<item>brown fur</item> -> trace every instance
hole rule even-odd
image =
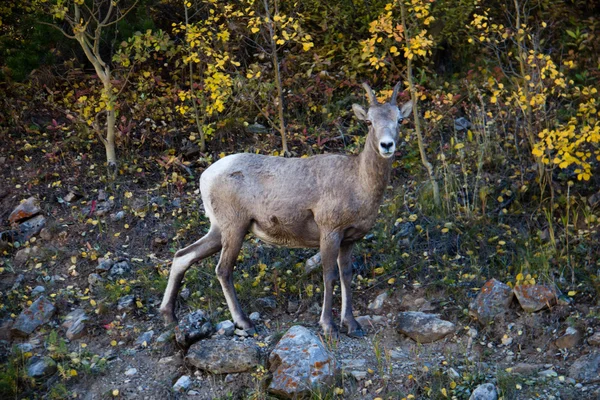
[[[252,328],[252,324],[241,309],[233,288],[232,270],[246,233],[250,232],[267,243],[288,247],[320,247],[325,285],[323,310],[320,322],[327,335],[338,331],[332,320],[331,310],[333,283],[336,276],[336,263],[340,271],[342,294],[342,322],[347,325],[349,334],[358,336],[364,333],[352,314],[350,284],[352,275],[351,264],[351,251],[353,243],[363,237],[373,226],[389,177],[393,158],[384,150],[397,141],[397,123],[400,113],[395,103],[376,104],[369,87],[365,86],[371,100],[369,111],[365,111],[359,106],[353,106],[358,117],[371,123],[364,150],[358,156],[333,154],[302,158],[282,158],[245,153],[233,155],[218,161],[205,171],[200,180],[202,197],[211,225],[210,232],[197,242],[176,253],[161,310],[167,321],[174,321],[174,302],[185,272],[193,262],[223,250],[216,270],[235,324],[244,329]],[[408,115],[411,107],[403,107],[402,116]]]

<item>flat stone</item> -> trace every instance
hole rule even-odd
[[[33,332],[39,326],[49,321],[55,311],[54,305],[43,296],[40,296],[30,307],[22,312],[17,318],[11,330],[12,334],[18,336],[27,336]]]
[[[592,336],[588,338],[588,344],[590,344],[592,346],[600,346],[600,330],[599,332],[595,332]]]
[[[368,309],[375,311],[379,311],[383,307],[384,303],[387,299],[389,296],[387,292],[387,291],[380,293],[372,302],[368,304]]]
[[[130,275],[132,271],[131,267],[127,261],[124,260],[119,262],[114,263],[110,269],[109,276],[112,278],[120,277]]]
[[[46,218],[42,215],[37,215],[19,224],[17,231],[18,231],[18,237],[19,241],[23,242],[29,239],[40,232],[44,227],[46,223]]]
[[[32,247],[27,247],[18,251],[15,255],[14,262],[15,266],[23,266],[31,259],[39,256],[41,251],[37,245]]]
[[[590,381],[598,378],[600,371],[600,352],[592,352],[577,359],[568,370],[568,376],[578,381]]]
[[[532,313],[539,311],[547,307],[553,306],[557,300],[557,294],[556,290],[546,285],[516,285],[513,291],[524,311]]]
[[[308,274],[320,267],[322,262],[320,252],[309,258],[305,263],[305,273]]]
[[[153,330],[149,330],[138,337],[134,343],[134,345],[138,346],[142,346],[145,347],[149,345],[154,335],[154,331]]]
[[[336,372],[339,368],[332,353],[324,346],[320,338],[306,328],[297,325],[290,328],[278,343],[269,357],[270,367],[273,377],[268,389],[273,394],[287,398],[296,398],[311,394],[320,386],[329,388],[334,384]]]
[[[102,276],[96,273],[92,273],[88,275],[88,283],[91,287],[95,287],[100,285],[105,281],[103,277],[102,279]]]
[[[185,359],[186,363],[214,374],[225,374],[243,372],[253,369],[260,363],[260,351],[258,346],[253,340],[237,341],[229,339],[208,339],[197,342],[191,346]]]
[[[428,343],[436,341],[455,331],[455,325],[451,322],[440,319],[437,314],[426,314],[422,312],[409,311],[398,314],[398,331],[403,334],[420,343]]]
[[[264,297],[256,299],[255,303],[256,305],[264,310],[269,309],[274,311],[277,307],[277,302],[275,298],[270,296],[268,297]]]
[[[226,321],[219,322],[216,326],[215,328],[218,335],[227,336],[233,336],[235,330],[235,326],[233,322],[229,320],[224,320]]]
[[[128,368],[124,373],[125,376],[132,376],[136,375],[138,371],[137,370],[136,368]]]
[[[558,375],[558,373],[552,369],[549,369],[541,371],[537,374],[541,377],[546,378],[550,378],[557,377]]]
[[[176,382],[173,386],[173,390],[176,392],[184,392],[188,390],[191,385],[192,382],[190,376],[186,375],[182,375]]]
[[[45,292],[45,287],[41,286],[36,286],[31,292],[31,297],[34,297],[41,293]]]
[[[132,309],[135,301],[135,295],[129,295],[119,298],[117,306],[117,310],[119,311]]]
[[[175,337],[174,329],[170,329],[164,332],[160,335],[159,336],[156,341],[158,343],[165,343],[169,341]]]
[[[180,320],[175,330],[175,335],[177,343],[178,343],[184,347],[188,347],[199,340],[209,337],[213,333],[214,329],[211,323],[209,322],[207,314],[201,310],[196,310]]]
[[[63,322],[62,326],[67,329],[66,334],[67,339],[74,340],[78,339],[82,337],[87,333],[87,329],[86,322],[89,318],[88,318],[83,309],[76,309],[67,315],[64,322]]]
[[[115,262],[113,260],[106,258],[99,258],[98,260],[98,264],[96,267],[96,271],[103,272],[107,272],[111,269]]]
[[[486,383],[476,387],[469,398],[469,400],[497,400],[498,394],[495,385],[490,383]]]
[[[249,319],[255,323],[259,321],[261,317],[260,313],[256,312],[254,312],[249,315]]]
[[[520,363],[510,368],[510,372],[523,375],[531,375],[536,373],[542,369],[544,365],[540,364]]]
[[[57,366],[55,361],[50,357],[42,357],[34,356],[29,359],[27,369],[27,373],[29,377],[36,379],[46,378],[47,377],[54,374],[57,370]]]
[[[509,286],[495,279],[491,279],[484,284],[475,300],[470,305],[470,310],[469,314],[483,325],[485,325],[492,321],[496,315],[506,312],[513,298],[513,291]]]
[[[18,205],[11,213],[8,218],[9,222],[13,224],[31,217],[39,213],[41,210],[39,202],[35,197],[30,197],[23,202]]]
[[[576,346],[581,342],[583,335],[580,331],[573,327],[568,327],[565,332],[564,335],[557,339],[555,343],[558,348],[562,348],[567,349],[572,348]]]

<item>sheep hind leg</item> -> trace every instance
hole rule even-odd
[[[246,316],[242,309],[238,300],[233,282],[233,269],[239,253],[241,249],[246,231],[246,229],[233,230],[223,235],[222,248],[220,259],[216,268],[216,274],[221,286],[229,309],[235,325],[239,328],[246,330],[250,330],[254,329],[254,325],[250,319]]]
[[[187,270],[193,263],[216,253],[222,248],[221,241],[221,234],[219,228],[213,225],[208,233],[198,241],[187,247],[178,251],[175,255],[172,264],[167,285],[160,308],[163,318],[167,324],[176,322],[175,309],[175,304],[178,293],[181,287],[182,281]]]

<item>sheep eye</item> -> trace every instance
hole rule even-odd
[[[366,124],[370,126],[372,125],[372,122],[369,120],[365,120]]]

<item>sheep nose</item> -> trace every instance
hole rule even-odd
[[[381,147],[384,149],[389,151],[392,147],[394,144],[394,143],[390,141],[391,142],[380,142]]]

